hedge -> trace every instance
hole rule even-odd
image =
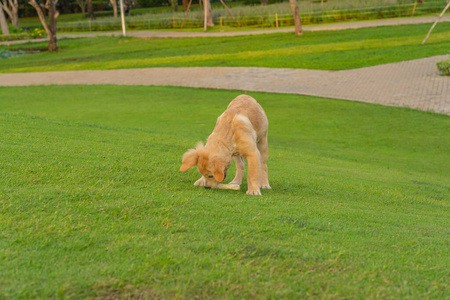
[[[441,61],[437,63],[437,67],[441,73],[443,75],[450,76],[450,60],[445,60],[447,61]]]

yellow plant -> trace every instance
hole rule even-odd
[[[41,38],[47,35],[46,31],[44,29],[36,28],[28,32],[28,36],[33,39]]]

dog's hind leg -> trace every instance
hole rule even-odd
[[[233,156],[233,160],[235,161],[236,167],[236,174],[234,178],[230,183],[231,184],[241,185],[243,179],[245,167],[245,163],[242,157],[243,156]]]
[[[266,135],[259,141],[257,145],[261,155],[261,188],[264,189],[271,189],[268,178],[268,171],[267,162],[269,154],[268,151],[268,147],[267,132]]]

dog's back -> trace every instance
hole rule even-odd
[[[224,123],[227,123],[231,121],[238,115],[243,117],[247,117],[256,133],[257,137],[262,137],[267,133],[268,127],[268,120],[265,113],[263,109],[259,104],[253,97],[246,95],[240,95],[231,102],[222,116],[219,117],[217,126],[219,123],[219,119],[223,118]]]

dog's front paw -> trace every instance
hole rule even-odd
[[[248,195],[261,195],[261,194],[260,190],[249,190],[245,193]]]
[[[236,185],[240,186],[242,183],[242,179],[241,181],[235,180],[232,181],[228,184],[232,185]]]
[[[272,189],[269,184],[265,185],[263,185],[262,184],[261,189]]]
[[[205,186],[206,182],[205,178],[202,176],[201,178],[197,180],[194,184],[194,186],[201,186],[201,187]]]

